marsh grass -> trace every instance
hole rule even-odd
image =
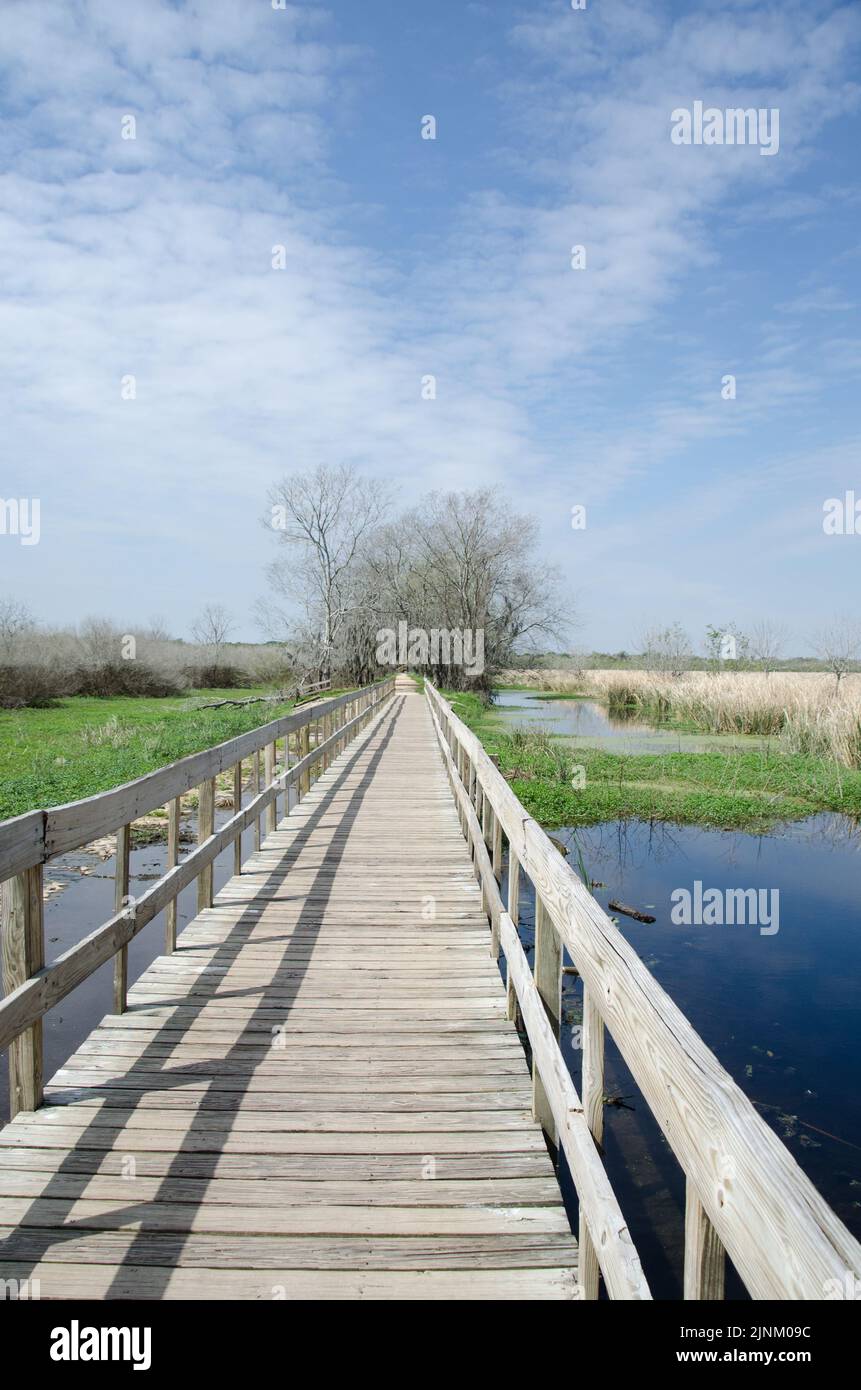
[[[589,696],[605,704],[613,716],[636,715],[707,734],[744,734],[779,738],[786,752],[830,760],[847,768],[861,768],[861,673],[849,674],[838,685],[832,675],[815,672],[777,672],[767,675],[755,672],[688,672],[676,679],[646,671],[597,671],[573,673],[546,671],[517,672],[521,683],[530,687]]]

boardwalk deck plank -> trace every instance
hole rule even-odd
[[[46,1088],[44,1109],[19,1116],[0,1133],[0,1278],[39,1279],[41,1298],[576,1299],[577,1248],[540,1130],[531,1117],[531,1081],[489,947],[489,930],[424,700],[400,689],[379,720],[346,750],[179,938],[176,954],[159,957],[128,991],[128,1013],[107,1016]]]

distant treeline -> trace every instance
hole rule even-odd
[[[654,659],[646,653],[610,652],[595,651],[586,653],[552,652],[534,653],[512,658],[510,669],[583,670],[597,671],[610,670],[654,670]],[[826,672],[832,670],[831,663],[824,659],[807,655],[783,658],[773,658],[769,664],[769,670],[791,672]],[[762,664],[753,657],[724,660],[720,668],[729,671],[760,670]],[[715,668],[713,659],[703,656],[691,655],[686,658],[685,669],[693,671],[706,671]],[[850,661],[847,668],[852,671],[861,671],[861,661]]]

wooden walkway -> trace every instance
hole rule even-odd
[[[19,1114],[0,1134],[0,1279],[39,1280],[41,1298],[576,1298],[577,1251],[540,1125],[532,1118],[532,1083],[491,949],[488,923],[426,702],[416,691],[399,689],[377,720],[345,750],[214,900],[181,934],[175,954],[160,956],[129,991],[127,1013],[108,1016],[46,1088],[44,1108]]]

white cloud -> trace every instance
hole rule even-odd
[[[792,193],[783,186],[805,164],[822,125],[855,100],[845,67],[858,16],[800,5],[746,7],[676,20],[671,10],[606,0],[583,14],[540,5],[511,33],[511,74],[499,93],[509,114],[485,184],[451,214],[451,233],[424,259],[399,242],[374,252],[355,234],[369,211],[336,168],[331,138],[369,55],[344,43],[323,11],[301,4],[285,12],[229,0],[152,1],[145,6],[19,2],[6,7],[0,33],[0,71],[5,85],[0,253],[7,274],[0,316],[0,404],[10,424],[0,494],[42,497],[43,541],[28,554],[1,547],[13,584],[28,588],[47,617],[113,606],[115,614],[173,610],[178,624],[206,598],[249,607],[264,556],[257,520],[267,484],[284,469],[344,457],[402,480],[407,494],[437,486],[503,484],[518,504],[541,513],[559,555],[573,491],[607,503],[632,481],[661,472],[704,444],[725,440],[728,477],[745,431],[817,393],[816,375],[792,369],[791,325],[773,331],[764,362],[737,350],[744,391],[730,409],[710,385],[729,369],[696,322],[666,317],[690,277],[710,278],[720,262],[719,234],[750,198],[766,220],[773,195],[792,213]],[[669,140],[670,110],[695,99],[781,108],[781,156],[764,161],[755,149],[678,149]],[[666,356],[666,385],[656,398],[637,390],[630,368],[632,343]],[[588,247],[587,271],[568,268],[574,243]],[[424,374],[438,376],[437,401],[419,399]],[[121,118],[136,115],[137,140],[121,140]],[[120,399],[120,378],[133,373],[137,400]],[[243,556],[239,604],[232,602],[235,556]],[[286,246],[286,270],[269,268],[275,244]],[[806,189],[800,207],[813,218],[817,206]]]

